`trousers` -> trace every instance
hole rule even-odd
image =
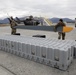
[[[61,39],[62,36],[62,40],[65,40],[65,33],[63,32],[58,32],[58,36],[59,34],[58,39]]]

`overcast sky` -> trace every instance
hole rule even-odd
[[[30,15],[39,16],[52,18],[53,17],[57,17],[64,18],[65,17],[74,19],[76,16],[76,0],[0,0],[0,17],[4,17],[5,16],[6,18],[9,13],[9,16],[15,16],[13,17],[18,16],[25,16]]]

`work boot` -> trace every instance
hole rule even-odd
[[[62,37],[62,40],[65,40],[65,37]]]

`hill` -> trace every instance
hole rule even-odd
[[[10,21],[6,18],[2,19],[0,19],[0,24],[8,24],[9,22]]]
[[[64,22],[70,23],[74,23],[75,21],[71,19],[67,18],[62,18]],[[58,23],[58,22],[60,18],[52,18],[48,20],[52,21],[54,23]]]
[[[0,24],[8,24],[9,22],[8,18],[3,18],[5,19],[0,19]],[[68,18],[62,18],[64,22],[70,23],[74,23],[76,21]],[[49,20],[53,22],[53,23],[57,23],[58,22],[60,18],[50,18]],[[22,20],[26,18],[24,17],[19,18]],[[42,20],[42,19],[35,17],[35,19]]]

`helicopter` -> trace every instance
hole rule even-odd
[[[31,26],[29,25],[34,26],[38,26],[40,23],[40,21],[35,19],[35,18],[32,17],[34,16],[28,16],[30,17],[23,20],[20,20],[17,16],[16,18],[16,22],[20,24],[22,22],[23,22],[25,26]]]

